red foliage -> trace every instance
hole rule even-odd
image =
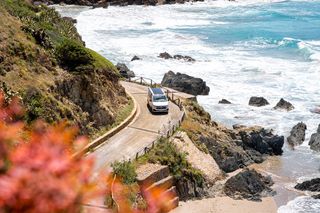
[[[44,123],[38,122],[33,129],[27,131],[22,122],[14,122],[13,117],[21,112],[21,108],[16,101],[12,101],[7,107],[3,103],[3,96],[0,94],[0,198],[0,209],[5,212],[79,212],[80,208],[79,204],[90,198],[96,191],[94,183],[90,181],[91,170],[93,161],[89,158],[72,158],[75,145],[84,144],[87,140],[84,138],[76,138],[77,129],[73,127],[68,127],[64,124],[46,127]]]
[[[142,211],[132,207],[129,201],[129,197],[127,186],[121,183],[118,179],[114,178],[109,174],[106,182],[98,187],[97,182],[93,182],[92,177],[93,159],[88,157],[75,157],[74,153],[78,151],[86,145],[87,139],[83,137],[77,137],[77,128],[68,126],[64,123],[52,126],[49,126],[39,121],[35,123],[33,127],[26,127],[23,122],[15,121],[15,118],[24,112],[18,103],[17,99],[12,100],[10,104],[5,104],[3,96],[0,92],[0,213],[19,213],[24,212],[33,213],[80,212],[82,209],[82,204],[87,203],[90,199],[104,196],[111,193],[113,199],[117,205],[117,212],[124,213],[138,213]],[[151,213],[165,212],[170,209],[170,205],[168,201],[172,199],[172,196],[164,193],[165,189],[155,189],[151,190],[142,190],[148,207],[146,212]]]

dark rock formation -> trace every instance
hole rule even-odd
[[[273,182],[271,178],[272,177],[265,177],[258,173],[254,170],[245,169],[245,170],[227,180],[224,187],[224,192],[230,197],[232,197],[236,199],[240,199],[244,198],[245,199],[257,201],[261,201],[261,197],[274,194],[273,190],[269,187],[273,185]]]
[[[5,61],[3,60],[6,59],[2,56],[0,56],[0,64]]]
[[[313,195],[312,198],[316,199],[320,199],[320,194],[316,194],[318,195]]]
[[[173,56],[166,52],[162,52],[164,53],[160,53],[158,57],[165,59],[173,59],[171,58],[178,60],[183,60],[189,62],[193,62],[197,61],[193,58],[189,56],[185,56],[178,54]]]
[[[220,100],[218,103],[221,104],[231,104],[231,102],[225,99]]]
[[[188,93],[194,95],[208,95],[210,90],[210,89],[202,79],[193,77],[188,75],[179,73],[175,74],[174,72],[170,71],[169,72],[165,74],[161,82],[162,86],[169,87],[182,92]]]
[[[116,99],[120,99],[117,97],[126,97],[124,87],[123,89],[119,83],[118,85],[118,75],[112,71],[106,70],[97,70],[95,71],[89,70],[86,72],[84,72],[80,75],[70,75],[62,81],[57,82],[56,91],[60,96],[61,101],[70,105],[74,105],[79,106],[82,111],[84,115],[88,113],[88,118],[92,125],[97,128],[108,125],[112,124],[115,120],[115,103],[111,103]]]
[[[282,98],[280,100],[274,108],[275,109],[280,109],[288,111],[290,111],[294,109],[294,107],[291,103],[287,101]]]
[[[184,60],[188,62],[195,62],[196,60],[189,56],[178,55],[174,55],[173,58],[179,60]]]
[[[131,61],[140,60],[141,60],[141,58],[135,55],[131,60]]]
[[[264,129],[259,132],[252,132],[248,134],[248,132],[242,131],[240,133],[243,142],[245,146],[252,148],[262,154],[276,155],[280,155],[283,153],[282,148],[284,144],[284,137],[282,136],[273,135],[271,132],[265,131]]]
[[[279,155],[283,153],[282,149],[284,142],[284,137],[282,136],[274,135],[270,132],[263,129],[247,129],[240,126],[236,128],[236,132],[230,132],[231,136],[232,137],[224,138],[218,140],[211,137],[206,137],[202,136],[199,138],[200,142],[204,144],[221,169],[226,172],[231,172],[249,165],[253,163],[262,163],[265,159],[267,155]],[[220,132],[221,135],[221,129]]]
[[[121,76],[127,78],[135,77],[135,73],[128,68],[124,63],[117,63],[116,67],[118,70]]]
[[[305,191],[320,192],[320,178],[314,178],[316,179],[309,180],[302,183],[297,184],[295,187],[295,189],[302,190],[300,191]]]
[[[164,53],[160,53],[158,57],[160,58],[167,59],[172,59],[173,58],[169,53],[165,52]]]
[[[309,144],[311,149],[316,151],[320,151],[320,123],[319,125],[316,133],[312,134],[310,139]]]
[[[302,122],[299,123],[293,127],[290,133],[290,135],[287,139],[288,143],[292,146],[296,146],[302,144],[304,142],[305,138],[305,132],[307,128],[306,124],[305,124]]]
[[[249,105],[252,106],[260,107],[262,106],[269,105],[269,103],[265,98],[261,97],[257,97],[253,96],[255,97],[251,97],[249,101]]]
[[[204,186],[201,186],[199,185],[194,181],[188,179],[184,179],[182,180],[176,181],[174,185],[176,186],[178,197],[179,195],[180,200],[186,201],[187,200],[194,198],[202,198],[206,196],[207,194],[207,193],[204,188]]]
[[[202,1],[204,0],[37,0],[32,2],[36,5],[42,4],[40,3],[47,4],[70,4],[87,6],[91,6],[95,8],[97,7],[101,7],[106,8],[109,6],[118,6],[139,5],[145,5],[154,6],[164,4],[169,4],[191,2]]]

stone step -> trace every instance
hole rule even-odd
[[[170,210],[177,208],[179,205],[179,197],[177,196],[178,197],[174,197],[171,201],[170,199],[169,204],[171,208]]]
[[[164,196],[177,197],[176,188],[177,187],[173,186],[169,188],[164,192],[162,193],[163,195]]]
[[[171,176],[167,176],[167,177],[154,183],[145,190],[149,190],[155,187],[163,189],[168,189],[172,187],[173,183],[173,177]]]
[[[137,169],[137,180],[139,185],[148,186],[152,185],[152,184],[168,177],[170,173],[169,172],[169,168],[166,166],[164,166],[156,164],[147,164],[142,166]]]

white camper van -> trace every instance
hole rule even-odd
[[[152,112],[164,112],[168,113],[169,108],[169,104],[168,99],[164,92],[161,88],[150,88],[149,86],[148,91],[148,96],[147,103],[150,108]]]

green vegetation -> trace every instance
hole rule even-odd
[[[174,177],[178,181],[183,181],[184,179],[193,180],[199,187],[204,183],[204,179],[201,172],[190,165],[186,159],[186,153],[180,153],[175,146],[175,145],[170,142],[166,139],[162,138],[155,146],[154,148],[150,150],[147,154],[141,157],[137,160],[137,164],[143,164],[147,162],[152,163],[159,163],[163,165],[168,165],[170,172]]]
[[[101,55],[96,52],[92,50],[87,48],[87,50],[91,55],[93,58],[94,59],[93,64],[96,69],[104,69],[113,70],[114,72],[118,72],[116,68],[111,62]]]
[[[134,165],[130,162],[125,161],[123,162],[119,162],[117,161],[111,165],[113,169],[113,173],[115,174],[123,180],[121,181],[125,184],[132,184],[136,182],[136,178],[137,176]]]
[[[85,47],[74,25],[70,20],[62,18],[53,8],[49,8],[43,5],[37,7],[32,5],[23,0],[4,0],[0,2],[0,6],[4,7],[11,15],[20,19],[23,24],[22,29],[32,37],[35,42],[49,51],[58,61],[61,65],[72,71],[103,69],[114,70],[112,71],[117,72],[113,64],[102,56],[97,53],[96,52]],[[24,46],[20,45],[13,49],[13,54],[20,55],[24,53]],[[30,60],[34,59],[33,55],[28,55],[23,58]]]
[[[81,45],[77,42],[73,41],[69,39],[65,39],[57,48],[56,51],[56,55],[62,66],[67,68],[69,70],[78,70],[84,67],[91,69],[94,67],[91,67],[94,61],[92,55],[88,52],[86,48]]]

